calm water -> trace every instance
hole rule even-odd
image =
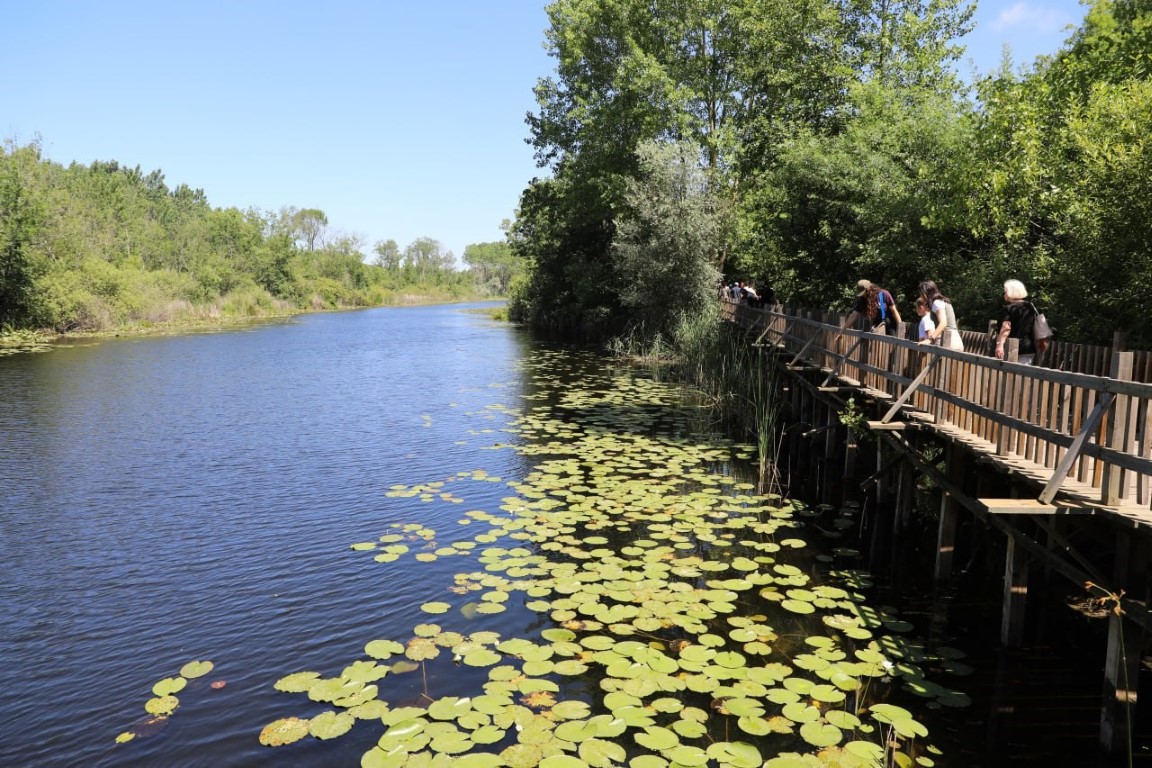
[[[238,332],[110,341],[0,358],[0,604],[4,613],[0,639],[0,765],[256,765],[273,758],[254,738],[264,724],[295,712],[299,702],[270,688],[280,675],[362,657],[364,643],[420,621],[418,606],[429,598],[426,580],[444,581],[428,567],[389,569],[350,552],[350,544],[388,532],[388,523],[417,521],[451,531],[460,508],[385,497],[388,486],[442,480],[464,469],[514,474],[521,460],[510,451],[487,451],[500,424],[489,404],[518,405],[521,384],[515,368],[527,345],[514,330],[456,306],[324,314]],[[152,684],[194,659],[212,659],[216,670],[180,694],[181,707],[159,734],[114,748],[114,737],[142,719]],[[315,764],[357,763],[363,745],[331,746],[317,752]],[[502,494],[499,484],[472,484],[467,503],[493,506],[478,493]],[[209,689],[207,681],[226,681],[223,689]]]
[[[336,741],[307,740],[280,751],[260,746],[255,735],[277,717],[313,714],[305,697],[275,692],[271,684],[287,673],[313,668],[329,676],[360,657],[368,639],[409,637],[413,626],[429,619],[419,604],[442,599],[460,564],[454,557],[416,566],[385,567],[349,546],[391,532],[390,524],[417,522],[437,530],[440,545],[477,535],[457,522],[467,510],[498,508],[511,483],[532,469],[523,455],[491,447],[507,440],[505,408],[522,408],[537,384],[521,365],[545,350],[513,329],[456,305],[316,315],[235,332],[99,342],[0,359],[0,766],[147,766],[357,765],[380,731],[360,726]],[[987,607],[952,610],[953,624],[940,626],[941,605],[925,604],[907,617],[973,653],[974,677],[953,683],[973,695],[973,708],[930,715],[934,742],[946,748],[938,766],[1093,765],[1096,671],[1071,670],[1061,655],[1033,655],[1007,663],[1003,654],[987,651],[996,617]],[[194,659],[211,659],[216,669],[178,694],[182,705],[158,730],[141,727],[152,685]],[[391,486],[443,481],[464,503],[432,503],[386,495]],[[517,610],[474,620],[473,629],[524,628],[540,617]],[[439,694],[467,694],[477,683],[463,667],[458,681],[441,681]],[[481,469],[506,482],[453,484],[452,477]],[[1052,711],[1058,677],[1078,697]],[[114,738],[128,729],[142,732],[131,744],[115,746]],[[1037,720],[1025,714],[1041,706],[1050,708]],[[1092,668],[1095,649],[1082,652]],[[415,673],[410,694],[421,690]]]

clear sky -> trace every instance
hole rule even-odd
[[[537,79],[552,72],[552,61],[543,49],[546,0],[333,0],[324,3],[275,0],[7,0],[0,5],[5,33],[0,49],[0,137],[25,144],[39,135],[46,158],[62,163],[110,160],[164,173],[170,188],[182,183],[204,190],[212,206],[277,210],[284,206],[323,209],[333,232],[363,236],[366,254],[378,240],[394,239],[402,248],[419,237],[433,237],[459,257],[467,244],[502,240],[501,220],[512,218],[519,194],[538,171],[523,118],[534,106],[532,89]],[[1086,11],[1077,0],[981,0],[977,12],[977,29],[964,41],[976,70],[986,72],[997,67],[1004,43],[1011,45],[1017,66],[1057,50]]]

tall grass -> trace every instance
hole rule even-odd
[[[781,489],[781,478],[777,461],[782,440],[780,397],[778,382],[779,370],[774,360],[740,330],[720,321],[717,307],[713,306],[707,313],[681,317],[673,333],[677,366],[684,378],[710,397],[718,416],[736,430],[753,437],[757,443],[761,492],[779,493]]]

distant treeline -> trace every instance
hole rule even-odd
[[[1130,343],[1152,348],[1152,326],[1144,313],[1152,278],[1152,0],[1088,0],[1087,17],[1059,51],[1019,70],[1006,61],[999,71],[968,85],[958,76],[975,3],[962,0],[693,0],[669,4],[637,0],[559,0],[549,4],[546,43],[557,71],[537,84],[538,109],[528,120],[539,163],[553,172],[525,189],[509,236],[515,250],[535,266],[510,309],[536,324],[615,334],[627,327],[672,333],[682,317],[701,314],[724,278],[771,285],[783,300],[806,306],[847,309],[858,279],[867,278],[891,290],[909,317],[918,281],[933,278],[953,300],[962,324],[975,328],[1001,313],[1003,280],[1021,279],[1063,339],[1107,343],[1115,330],[1128,332]]]
[[[393,240],[377,242],[367,257],[361,237],[333,232],[323,210],[286,207],[276,212],[211,207],[204,191],[182,184],[170,189],[159,169],[149,173],[111,161],[64,166],[41,158],[39,141],[21,145],[9,140],[0,152],[0,330],[96,331],[223,317],[256,316],[299,311],[505,295],[522,267],[505,242],[470,244],[463,255],[467,270],[459,270],[454,255],[433,238],[420,238],[401,249]]]

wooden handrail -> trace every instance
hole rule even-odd
[[[1112,353],[1106,357],[1117,377],[1028,365],[867,332],[841,328],[843,320],[825,314],[823,323],[780,306],[770,310],[724,301],[723,318],[742,326],[763,329],[760,335],[790,357],[792,364],[819,368],[826,384],[838,379],[887,404],[881,423],[888,424],[900,411],[964,439],[1015,466],[1029,467],[1031,476],[1044,477],[1040,500],[1048,504],[1062,490],[1107,506],[1148,506],[1152,501],[1152,383],[1135,380],[1136,352]],[[986,348],[987,334],[965,333],[971,346]],[[836,350],[841,336],[853,340],[847,352],[840,354]]]

